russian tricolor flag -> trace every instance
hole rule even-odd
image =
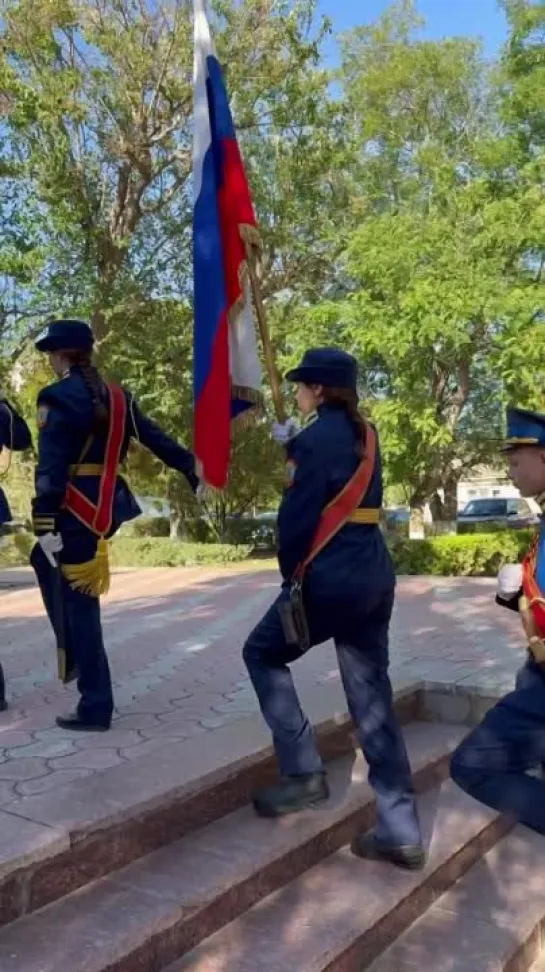
[[[247,270],[245,240],[258,241],[256,218],[219,63],[216,56],[206,15],[206,0],[194,0],[195,61],[194,68],[194,150],[193,167],[194,189],[193,238],[194,270],[194,387],[195,409],[194,448],[201,478],[208,484],[219,489],[225,486],[229,468],[231,422],[255,406],[261,395],[261,370],[257,352],[255,328]]]

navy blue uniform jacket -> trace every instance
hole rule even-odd
[[[64,535],[74,531],[88,531],[72,514],[63,509],[66,488],[70,478],[70,466],[77,465],[92,428],[93,410],[91,396],[79,370],[74,367],[67,376],[42,390],[38,397],[38,461],[35,478],[35,496],[33,502],[34,531],[38,536],[46,532],[57,531]],[[131,438],[137,439],[166,465],[183,473],[194,491],[198,484],[193,455],[164,433],[155,422],[143,415],[130,393],[126,390],[127,404],[127,419],[120,461],[126,456]],[[141,511],[125,480],[118,475],[115,494],[111,535],[125,522],[138,516]],[[106,436],[94,436],[91,446],[81,461],[86,464],[101,464],[105,458]],[[99,476],[77,476],[73,481],[77,488],[94,502],[98,501]]]
[[[31,447],[31,436],[30,431],[25,421],[6,400],[0,400],[0,452],[5,447],[14,451],[22,451]],[[0,525],[10,521],[13,517],[4,490],[0,487]]]
[[[360,460],[356,452],[358,437],[355,427],[344,410],[320,405],[317,418],[306,426],[288,443],[287,452],[288,483],[285,489],[278,516],[279,565],[284,579],[290,579],[298,565],[308,554],[323,509],[343,488],[356,471]],[[379,525],[346,524],[318,555],[308,569],[308,584],[312,594],[330,601],[351,602],[365,590],[390,592],[396,583],[391,559]],[[377,441],[377,455],[374,471],[368,491],[361,507],[381,508],[383,493],[381,457]]]
[[[30,431],[25,421],[6,400],[0,400],[0,450],[6,447],[15,451],[22,451],[31,447],[31,436]]]

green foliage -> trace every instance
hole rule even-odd
[[[2,537],[2,542],[0,546],[0,569],[14,567],[28,567],[30,554],[35,542],[35,538],[32,534],[25,532],[21,532]]]
[[[388,541],[398,574],[453,576],[495,576],[504,563],[520,562],[529,547],[533,535],[532,531],[523,530],[497,533],[438,537],[421,540],[409,540],[399,535],[389,537]],[[210,543],[182,543],[162,537],[127,536],[122,534],[117,536],[111,544],[111,562],[113,567],[147,568],[152,567],[173,567],[237,563],[247,560],[253,549],[253,543],[218,544]],[[0,568],[28,565],[29,555],[35,540],[28,532],[8,536],[0,549]]]
[[[507,527],[505,521],[499,522],[490,521],[485,523],[458,522],[456,529],[458,535],[477,534],[499,534],[521,528]]]
[[[12,319],[27,326],[38,307],[65,308],[91,317],[98,338],[108,339],[116,321],[153,295],[184,301],[191,289],[190,247],[193,31],[190,0],[168,5],[140,4],[125,0],[6,0],[2,10],[0,61],[4,138],[0,152],[0,179],[4,172],[7,187],[25,216],[10,220],[11,232],[3,240],[0,268],[9,276],[16,299]],[[261,0],[244,0],[236,4],[219,0],[210,4],[216,45],[227,70],[229,88],[265,236],[267,293],[295,286],[309,287],[309,277],[324,270],[324,250],[317,246],[316,203],[320,190],[315,178],[328,190],[331,181],[324,176],[332,164],[341,125],[335,126],[336,109],[327,98],[328,74],[317,67],[319,42],[326,28],[313,28],[314,0],[282,1],[264,9]]]
[[[142,516],[124,525],[122,533],[123,538],[131,537],[132,538],[148,537],[159,538],[157,537],[168,538],[170,535],[170,520],[166,517],[154,517]]]
[[[247,559],[251,551],[250,547],[221,544],[197,544],[183,543],[162,538],[126,538],[119,536],[111,545],[111,566],[128,567],[176,567],[235,563]]]
[[[422,540],[398,539],[392,543],[391,548],[396,570],[400,574],[452,576],[495,576],[503,564],[520,562],[527,551],[533,535],[532,531],[505,531],[497,534],[439,537]]]
[[[541,311],[545,303],[545,210],[543,202],[543,153],[531,162],[509,148],[515,135],[500,124],[505,102],[513,92],[483,60],[477,42],[468,39],[422,40],[413,5],[407,0],[394,5],[376,24],[356,29],[346,38],[341,76],[353,148],[350,208],[337,237],[344,254],[337,264],[338,287],[334,298],[302,309],[287,338],[288,358],[296,358],[307,343],[336,343],[356,353],[363,371],[362,392],[380,430],[388,484],[404,484],[412,507],[420,507],[443,490],[445,520],[455,518],[457,481],[476,464],[497,465],[497,443],[502,434],[503,408],[508,397],[523,405],[541,406],[545,368],[545,325]],[[539,85],[541,68],[527,56],[526,83]],[[528,4],[519,3],[515,20],[527,22]],[[514,129],[528,125],[528,118],[510,119]],[[515,55],[507,49],[504,73]]]
[[[526,0],[504,0],[510,37],[496,64],[488,64],[476,38],[426,39],[413,1],[398,0],[374,23],[356,28],[343,39],[341,66],[334,79],[321,62],[321,42],[330,27],[316,23],[316,1],[211,0],[211,15],[263,235],[263,288],[272,336],[284,368],[312,344],[338,344],[356,353],[362,368],[361,395],[380,428],[387,488],[397,501],[419,507],[430,499],[445,520],[453,519],[457,482],[476,464],[495,465],[506,400],[542,407],[545,370],[545,181],[544,172],[545,113],[544,5]],[[161,5],[121,0],[4,0],[0,25],[0,224],[0,289],[1,383],[16,371],[24,413],[33,414],[36,390],[51,378],[27,343],[46,315],[61,310],[90,317],[98,337],[101,368],[134,390],[143,409],[189,447],[192,434],[192,282],[191,243],[192,32],[190,0]],[[228,490],[210,501],[210,521],[195,528],[197,506],[182,476],[165,470],[141,448],[128,459],[129,478],[137,494],[167,499],[178,536],[227,539],[233,518],[277,507],[282,483],[282,452],[271,440],[265,420],[237,433]],[[15,465],[8,489],[18,513],[28,515],[30,467]]]

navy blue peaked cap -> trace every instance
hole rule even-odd
[[[356,391],[358,370],[356,359],[350,354],[339,349],[323,347],[325,348],[313,348],[306,351],[301,362],[298,366],[287,373],[286,377],[288,381],[342,388]]]
[[[545,448],[545,414],[512,406],[507,409],[507,433],[502,451],[508,451],[525,446],[533,446]]]
[[[95,342],[91,328],[86,322],[75,319],[58,319],[49,323],[47,329],[38,339],[35,344],[38,351],[43,352],[50,352],[66,350],[91,350]]]

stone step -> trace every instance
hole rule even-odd
[[[510,829],[508,821],[477,805],[448,782],[437,792],[427,795],[420,801],[424,832],[430,849],[428,865],[422,875],[410,875],[381,864],[355,860],[345,848],[280,892],[275,894],[211,939],[184,960],[170,967],[168,972],[271,972],[282,972],[294,968],[315,972],[327,969],[360,970],[363,955],[369,960],[390,940],[462,873],[497,839]]]
[[[417,921],[369,968],[369,972],[421,972],[429,969],[444,972],[529,972],[544,972],[545,956],[542,951],[541,929],[545,915],[545,839],[523,827],[518,827],[494,847],[477,863]]]
[[[0,933],[0,967],[3,972],[44,972],[44,955],[47,959],[46,972],[158,972],[262,900],[306,872],[312,886],[313,866],[349,842],[356,832],[371,822],[374,800],[366,779],[366,767],[362,758],[353,754],[333,761],[329,768],[332,798],[318,809],[278,821],[258,819],[249,805],[34,913],[16,921]],[[436,836],[434,858],[444,868],[454,858],[447,884],[451,883],[495,837],[501,825],[495,816],[474,804],[448,784],[445,793],[439,795],[436,782],[447,773],[448,754],[463,732],[457,727],[412,724],[406,728],[406,738],[418,788],[435,787],[424,799],[424,816],[429,830],[434,814],[439,811],[441,832]],[[344,852],[340,853],[357,876],[360,896],[366,881],[366,865]],[[266,961],[262,969],[273,972]]]
[[[363,861],[351,855],[349,848],[344,847],[288,885],[265,899],[168,968],[167,972],[293,972],[360,972],[422,914],[508,830],[509,822],[469,798],[449,781],[423,796],[420,801],[422,823],[429,854],[426,868],[421,872],[406,872],[380,862]],[[421,969],[438,972],[441,967],[427,965]]]
[[[277,772],[269,732],[259,712],[239,719],[218,730],[199,736],[198,745],[193,738],[157,749],[150,754],[47,793],[19,799],[0,812],[0,925],[5,925],[127,865],[136,860],[191,833],[247,804],[253,788],[270,782]],[[315,724],[320,752],[329,761],[354,750],[352,723],[344,710],[333,718],[332,694],[321,691],[305,700]],[[396,710],[403,725],[415,718],[418,702],[414,686],[396,692]],[[463,730],[447,727],[444,736],[438,735],[437,758],[444,754],[449,738],[455,743]]]

